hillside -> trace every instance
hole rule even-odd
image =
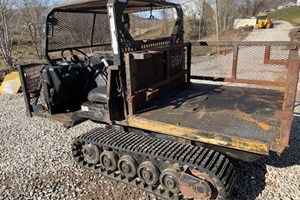
[[[276,11],[269,14],[269,16],[273,19],[279,20],[283,20],[288,22],[295,26],[299,26],[300,24],[300,7],[294,7],[292,8],[287,8]]]

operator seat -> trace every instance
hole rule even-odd
[[[107,93],[107,86],[101,86],[97,87],[91,90],[88,94],[87,100],[88,99],[90,101],[100,103],[107,103],[108,98]]]
[[[114,63],[110,60],[104,59],[106,60],[104,60],[99,57],[93,57],[91,61],[91,67],[95,69],[96,71],[96,76],[95,81],[97,85],[97,87],[91,90],[88,94],[87,98],[89,101],[104,104],[106,104],[108,99],[107,92],[107,84],[106,80],[107,78],[103,73],[105,67],[109,67],[108,66],[113,64]]]
[[[88,78],[84,74],[83,69],[71,69],[67,66],[47,66],[42,69],[42,75],[44,82],[44,95],[46,103],[50,106],[50,110],[51,114],[58,111],[69,110],[78,107],[86,95],[85,91],[88,85]]]

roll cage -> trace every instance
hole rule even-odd
[[[49,65],[55,65],[49,54],[61,51],[67,48],[95,48],[111,46],[115,65],[121,65],[124,61],[124,53],[166,46],[178,43],[183,43],[183,13],[180,5],[163,1],[149,0],[110,0],[106,1],[102,0],[82,0],[77,2],[54,7],[48,9],[43,16],[42,51]],[[171,36],[145,40],[135,40],[130,33],[123,22],[123,16],[129,13],[160,9],[173,8],[176,12],[177,18]]]

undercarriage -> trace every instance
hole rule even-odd
[[[236,173],[233,166],[228,158],[222,154],[213,150],[186,144],[186,145],[167,140],[149,137],[137,134],[114,130],[109,128],[105,129],[100,128],[92,131],[79,137],[73,142],[72,149],[75,159],[79,165],[85,168],[96,172],[108,177],[142,189],[164,199],[230,199],[232,191],[236,178]]]

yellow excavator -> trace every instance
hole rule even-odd
[[[266,13],[259,13],[259,15],[255,18],[257,19],[256,22],[255,29],[260,29],[265,28],[270,29],[268,28],[273,28],[273,23],[269,17],[268,17]]]

